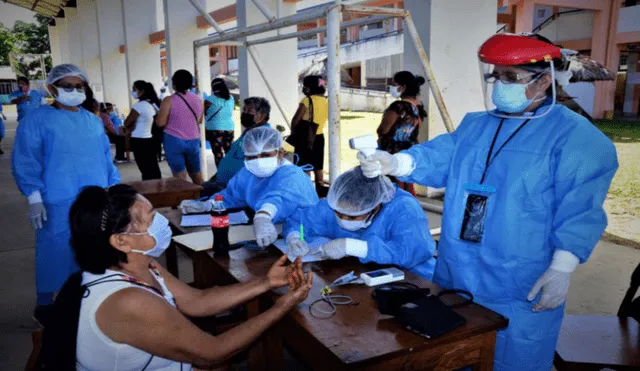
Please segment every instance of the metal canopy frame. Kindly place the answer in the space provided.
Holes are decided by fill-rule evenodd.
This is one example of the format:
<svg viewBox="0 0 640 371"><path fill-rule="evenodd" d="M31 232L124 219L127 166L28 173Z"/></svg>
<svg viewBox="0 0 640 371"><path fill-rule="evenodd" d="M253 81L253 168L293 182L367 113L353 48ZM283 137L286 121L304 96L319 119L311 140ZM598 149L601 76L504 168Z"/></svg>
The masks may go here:
<svg viewBox="0 0 640 371"><path fill-rule="evenodd" d="M405 27L420 58L431 92L442 118L447 131L452 132L454 128L422 43L410 13L404 9L385 8L357 5L358 1L346 1L336 0L331 3L305 10L290 16L275 18L267 6L260 0L251 0L266 18L267 22L225 32L200 5L196 0L189 0L218 33L193 42L194 50L195 74L200 87L209 85L209 81L200 81L202 76L198 72L198 58L199 50L212 44L231 45L246 47L250 56L257 68L288 127L290 121L288 115L283 109L276 94L266 76L260 62L253 49L253 45L268 43L319 33L327 32L327 61L329 116L329 168L330 182L334 181L340 173L340 110L338 97L340 89L340 29L367 24L377 21L400 17L404 20ZM256 40L244 41L246 37L316 20L326 18L326 26L295 32L277 35ZM368 17L345 22L341 22L341 13L367 15ZM204 125L201 125L202 164L206 164L206 149ZM203 165L203 177L207 178L207 168Z"/></svg>

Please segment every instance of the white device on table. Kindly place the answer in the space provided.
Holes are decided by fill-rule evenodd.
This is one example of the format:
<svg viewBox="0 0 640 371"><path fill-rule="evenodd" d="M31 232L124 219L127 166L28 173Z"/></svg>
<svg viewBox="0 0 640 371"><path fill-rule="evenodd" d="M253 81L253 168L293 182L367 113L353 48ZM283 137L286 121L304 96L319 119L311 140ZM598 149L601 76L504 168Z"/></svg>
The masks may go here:
<svg viewBox="0 0 640 371"><path fill-rule="evenodd" d="M378 270L363 273L359 276L364 282L368 286L375 286L388 283L404 280L405 278L404 272L396 268L386 268Z"/></svg>
<svg viewBox="0 0 640 371"><path fill-rule="evenodd" d="M374 154L378 147L377 139L374 135L368 134L370 135L358 136L360 137L351 138L349 141L350 148L353 149L358 150L367 156Z"/></svg>

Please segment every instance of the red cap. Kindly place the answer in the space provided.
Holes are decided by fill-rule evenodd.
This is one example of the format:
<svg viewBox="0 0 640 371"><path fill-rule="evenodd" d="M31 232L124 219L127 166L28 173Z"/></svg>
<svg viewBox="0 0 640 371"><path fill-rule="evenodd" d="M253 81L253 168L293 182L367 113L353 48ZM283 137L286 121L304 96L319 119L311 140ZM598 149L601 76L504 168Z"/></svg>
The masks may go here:
<svg viewBox="0 0 640 371"><path fill-rule="evenodd" d="M223 201L223 197L222 195L218 195L214 197L214 201Z"/></svg>
<svg viewBox="0 0 640 371"><path fill-rule="evenodd" d="M489 38L480 48L478 52L478 56L481 61L486 63L498 65L521 65L530 64L543 61L550 61L562 56L560 48L551 44L524 35L508 34L498 34Z"/></svg>

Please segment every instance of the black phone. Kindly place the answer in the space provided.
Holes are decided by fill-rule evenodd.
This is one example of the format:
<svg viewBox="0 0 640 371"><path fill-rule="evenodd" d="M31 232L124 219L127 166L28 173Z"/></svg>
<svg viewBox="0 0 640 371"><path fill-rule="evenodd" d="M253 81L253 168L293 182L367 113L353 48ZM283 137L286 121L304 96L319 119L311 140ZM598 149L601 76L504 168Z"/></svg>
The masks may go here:
<svg viewBox="0 0 640 371"><path fill-rule="evenodd" d="M484 222L488 197L483 195L469 194L466 202L460 235L461 240L477 243L481 242L484 231Z"/></svg>

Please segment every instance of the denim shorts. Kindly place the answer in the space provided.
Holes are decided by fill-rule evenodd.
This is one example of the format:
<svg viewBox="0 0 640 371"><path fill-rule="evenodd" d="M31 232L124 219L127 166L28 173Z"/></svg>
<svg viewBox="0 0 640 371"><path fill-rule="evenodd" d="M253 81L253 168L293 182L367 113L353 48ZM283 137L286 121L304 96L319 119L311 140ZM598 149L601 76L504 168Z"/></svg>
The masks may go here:
<svg viewBox="0 0 640 371"><path fill-rule="evenodd" d="M164 133L163 142L165 154L170 168L173 173L178 173L186 171L191 174L197 173L201 173L200 154L200 139L184 140L166 133Z"/></svg>

